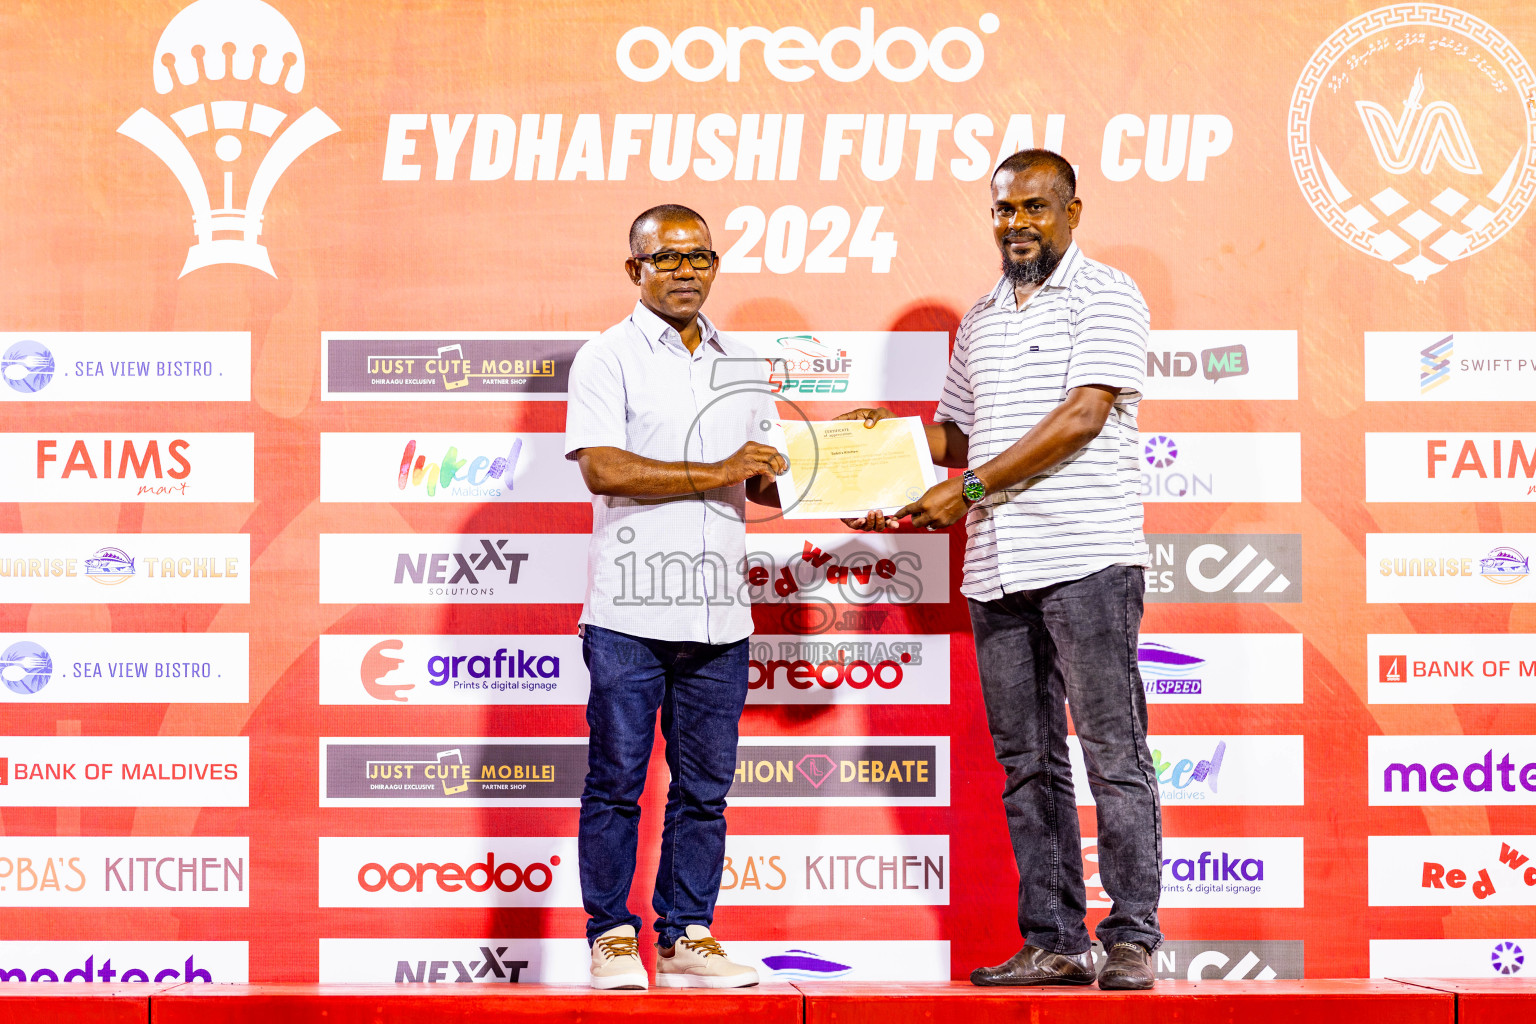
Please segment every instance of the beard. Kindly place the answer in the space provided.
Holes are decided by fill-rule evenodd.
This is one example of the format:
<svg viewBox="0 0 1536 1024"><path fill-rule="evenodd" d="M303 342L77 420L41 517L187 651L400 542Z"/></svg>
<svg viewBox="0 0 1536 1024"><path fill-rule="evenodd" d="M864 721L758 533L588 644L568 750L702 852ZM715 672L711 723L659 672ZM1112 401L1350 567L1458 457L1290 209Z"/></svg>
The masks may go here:
<svg viewBox="0 0 1536 1024"><path fill-rule="evenodd" d="M1006 250L1002 254L1002 275L1014 285L1025 284L1041 284L1052 274L1065 254L1042 237L1037 237L1038 251L1033 257L1013 259ZM1005 246L1013 241L1019 240L1017 235L1004 241Z"/></svg>

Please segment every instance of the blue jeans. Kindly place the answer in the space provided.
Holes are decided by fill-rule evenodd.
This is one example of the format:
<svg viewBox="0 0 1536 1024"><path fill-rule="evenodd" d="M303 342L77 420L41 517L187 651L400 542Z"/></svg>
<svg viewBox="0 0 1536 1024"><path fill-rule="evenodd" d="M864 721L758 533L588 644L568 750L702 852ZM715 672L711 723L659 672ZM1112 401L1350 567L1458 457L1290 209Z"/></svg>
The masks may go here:
<svg viewBox="0 0 1536 1024"><path fill-rule="evenodd" d="M1162 840L1158 783L1146 740L1147 712L1136 654L1144 591L1143 568L1116 565L1075 581L1005 595L996 601L969 601L981 684L996 755L1006 772L1003 802L1019 874L1018 921L1026 943L1051 952L1075 954L1089 950L1079 822L1068 755L1065 698L1082 748L1097 812L1099 873L1113 906L1096 931L1106 949L1116 942L1133 941L1155 950L1162 942L1156 916L1160 896Z"/></svg>
<svg viewBox="0 0 1536 1024"><path fill-rule="evenodd" d="M723 645L653 640L585 624L582 628L584 657L592 681L586 716L590 730L589 765L580 811L578 858L589 943L614 927L627 924L639 931L642 920L628 909L628 896L635 871L641 796L645 782L659 708L670 781L653 903L659 944L672 947L689 925L710 926L721 882L726 836L725 799L735 773L739 721L748 691L748 640Z"/></svg>

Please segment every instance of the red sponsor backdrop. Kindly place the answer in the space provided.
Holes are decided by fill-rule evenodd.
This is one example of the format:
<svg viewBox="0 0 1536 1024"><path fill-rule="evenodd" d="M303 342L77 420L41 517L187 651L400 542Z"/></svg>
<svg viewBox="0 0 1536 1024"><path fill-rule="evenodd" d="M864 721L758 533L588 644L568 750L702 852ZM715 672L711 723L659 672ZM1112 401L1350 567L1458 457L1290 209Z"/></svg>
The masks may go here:
<svg viewBox="0 0 1536 1024"><path fill-rule="evenodd" d="M752 224L737 208L873 208L898 250L884 274L861 257L825 274L783 254L756 273L721 274L708 307L725 329L781 332L952 330L995 277L985 178L1012 115L1031 115L1032 142L1055 145L1080 167L1085 253L1127 271L1146 295L1155 328L1299 332L1300 397L1296 401L1145 402L1142 430L1300 432L1303 491L1299 504L1149 504L1148 533L1301 533L1306 597L1299 604L1149 604L1147 632L1301 632L1305 639L1305 703L1152 709L1152 732L1305 735L1305 806L1171 807L1164 818L1169 836L1304 836L1306 906L1290 910L1166 909L1171 938L1305 940L1307 975L1364 975L1369 938L1481 937L1520 930L1530 917L1518 908L1368 908L1366 837L1420 832L1531 833L1528 807L1368 808L1365 741L1376 733L1536 732L1536 713L1519 706L1366 704L1365 634L1530 631L1530 606L1366 605L1365 535L1384 531L1530 531L1531 513L1519 505L1365 505L1362 434L1368 430L1513 430L1529 406L1365 406L1362 331L1524 330L1532 326L1532 250L1528 221L1462 259L1442 259L1422 283L1403 264L1354 249L1328 226L1318 191L1298 189L1290 149L1303 118L1349 156L1334 171L1371 195L1390 179L1372 161L1366 133L1345 134L1337 105L1371 90L1393 118L1420 59L1386 45L1360 61L1354 87L1323 85L1313 114L1292 104L1312 53L1360 12L1345 3L1080 6L880 3L873 32L910 25L923 37L965 28L978 42L979 68L960 81L928 67L909 82L877 66L846 83L813 62L804 81L782 81L744 44L738 74L728 64L705 82L669 70L634 82L618 68L619 38L637 24L673 40L688 27L801 26L816 40L838 26L859 26L857 4L680 3L636 14L631 4L282 0L281 13L302 41L304 80L298 93L229 76L158 94L152 79L157 41L181 3L14 4L0 17L0 327L12 331L250 331L250 403L81 403L0 407L0 428L10 432L255 432L255 501L249 504L0 504L0 532L250 534L250 605L4 605L8 632L248 631L252 665L248 705L7 705L8 735L248 735L251 744L250 807L242 809L5 807L5 835L230 835L251 837L249 909L0 909L10 939L249 939L251 980L313 979L319 937L578 936L580 911L318 910L316 839L320 836L574 835L576 811L317 808L317 737L581 736L580 707L319 706L317 637L322 633L571 633L577 605L349 606L320 604L317 537L323 533L584 533L591 512L581 504L319 504L321 431L561 432L564 403L320 402L321 331L598 331L626 315L634 290L622 277L628 222L642 208L664 200L701 209L715 227L717 249L736 244ZM735 808L730 827L741 834L918 833L951 836L953 900L946 908L722 908L718 930L786 941L944 937L952 943L954 972L999 960L1016 948L1015 880L963 602L887 607L882 630L952 635L948 707L750 707L742 730L753 735L951 736L952 799L946 808ZM188 249L190 212L174 177L151 153L116 130L141 105L164 119L189 103L250 99L297 116L322 109L341 130L302 154L273 186L261 230L275 272L222 263L180 274ZM615 181L613 128L619 114L805 116L797 174L743 181L704 166L664 181L652 170L648 131ZM425 116L563 114L550 172L475 174L476 128L442 158ZM1494 177L1528 136L1519 61L1490 47L1488 63L1514 83L1510 96L1463 100L1459 78L1432 97L1455 104ZM899 164L888 176L851 129L848 152L824 171L828 114L901 116L909 121ZM1521 51L1536 49L1536 13L1516 3L1477 4L1470 11ZM648 796L634 906L648 902L664 773L658 757ZM1166 151L1147 160L1148 132L1188 114L1205 166ZM596 115L599 157L571 158L585 115ZM985 114L995 131L971 134L979 159L956 139L966 115ZM755 609L758 632L787 633L780 605ZM927 173L918 126L920 115L950 116L931 130ZM689 48L686 67L711 68L708 39ZM951 581L958 586L962 538L951 534ZM934 402L896 403L898 413L931 415ZM1441 29L1474 38L1469 22L1446 16ZM945 47L947 67L964 67L963 42Z"/></svg>

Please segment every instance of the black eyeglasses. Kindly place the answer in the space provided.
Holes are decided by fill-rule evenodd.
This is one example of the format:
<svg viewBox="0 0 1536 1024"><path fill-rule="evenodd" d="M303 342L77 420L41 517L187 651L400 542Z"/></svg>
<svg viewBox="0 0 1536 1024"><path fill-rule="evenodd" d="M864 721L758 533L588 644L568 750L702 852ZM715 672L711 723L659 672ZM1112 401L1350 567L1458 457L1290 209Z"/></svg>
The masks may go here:
<svg viewBox="0 0 1536 1024"><path fill-rule="evenodd" d="M714 266L718 259L718 254L712 250L696 250L685 254L671 251L661 251L650 254L638 254L633 256L634 259L651 263L656 271L667 272L678 270L685 259L694 270L706 270Z"/></svg>

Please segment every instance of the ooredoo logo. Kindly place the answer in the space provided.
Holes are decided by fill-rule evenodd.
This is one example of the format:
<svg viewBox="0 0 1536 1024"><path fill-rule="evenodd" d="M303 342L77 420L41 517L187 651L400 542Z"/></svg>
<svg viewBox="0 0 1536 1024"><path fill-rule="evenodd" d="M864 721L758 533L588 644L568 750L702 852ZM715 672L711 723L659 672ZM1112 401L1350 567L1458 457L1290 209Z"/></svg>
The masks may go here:
<svg viewBox="0 0 1536 1024"><path fill-rule="evenodd" d="M928 37L915 28L895 25L876 34L874 8L861 7L858 26L841 26L828 31L819 39L804 27L790 26L772 30L760 26L728 27L723 34L707 26L690 26L670 38L658 28L642 25L630 29L618 39L616 63L626 77L637 82L655 82L671 69L688 82L709 82L724 74L728 82L740 81L743 55L757 51L767 72L781 82L802 82L814 76L817 68L834 81L845 83L861 80L873 69L890 82L911 82L930 70L942 81L957 83L973 79L982 67L986 56L980 35L965 26L949 26ZM998 15L984 12L977 21L982 33L995 33L1001 25Z"/></svg>
<svg viewBox="0 0 1536 1024"><path fill-rule="evenodd" d="M1311 207L1336 235L1362 252L1389 263L1421 284L1444 267L1491 246L1521 218L1536 193L1536 105L1527 101L1536 89L1536 73L1507 37L1481 19L1452 7L1417 2L1380 8L1354 18L1322 43L1302 72L1291 101L1289 143L1293 172Z"/></svg>
<svg viewBox="0 0 1536 1024"><path fill-rule="evenodd" d="M318 871L320 907L580 907L582 898L576 871L577 843L575 837L320 837Z"/></svg>
<svg viewBox="0 0 1536 1024"><path fill-rule="evenodd" d="M857 690L875 686L881 689L891 690L900 686L904 677L903 664L912 661L911 653L903 652L894 659L884 659L872 664L863 660L827 660L816 663L800 660L775 659L767 661L750 660L748 671L749 689L788 685L803 690L819 686L830 691L845 686Z"/></svg>
<svg viewBox="0 0 1536 1024"><path fill-rule="evenodd" d="M521 865L511 860L497 864L495 853L487 853L485 859L466 866L449 861L440 863L422 862L412 863L398 862L386 867L377 861L364 864L357 873L357 883L365 892L376 893L387 887L397 892L423 892L429 882L440 891L452 893L466 889L481 894L493 888L506 894L524 888L531 892L541 893L548 889L554 880L553 869L561 865L561 857L556 854L549 856L547 862L535 862Z"/></svg>
<svg viewBox="0 0 1536 1024"><path fill-rule="evenodd" d="M310 147L341 130L329 116L313 106L283 127L291 112L267 104L291 105L283 94L297 95L305 84L306 66L300 38L284 16L262 0L195 0L171 19L157 43L152 70L155 91L163 96L172 93L191 104L168 115L173 126L145 108L137 109L117 130L145 146L165 164L182 186L192 209L196 241L190 248L180 275L215 264L241 264L275 276L267 250L259 242L267 200L283 172ZM223 181L222 202L215 208L205 180ZM236 206L235 170L240 167L246 192L243 207ZM230 98L256 86L261 102ZM193 89L201 83L223 83L221 87Z"/></svg>

